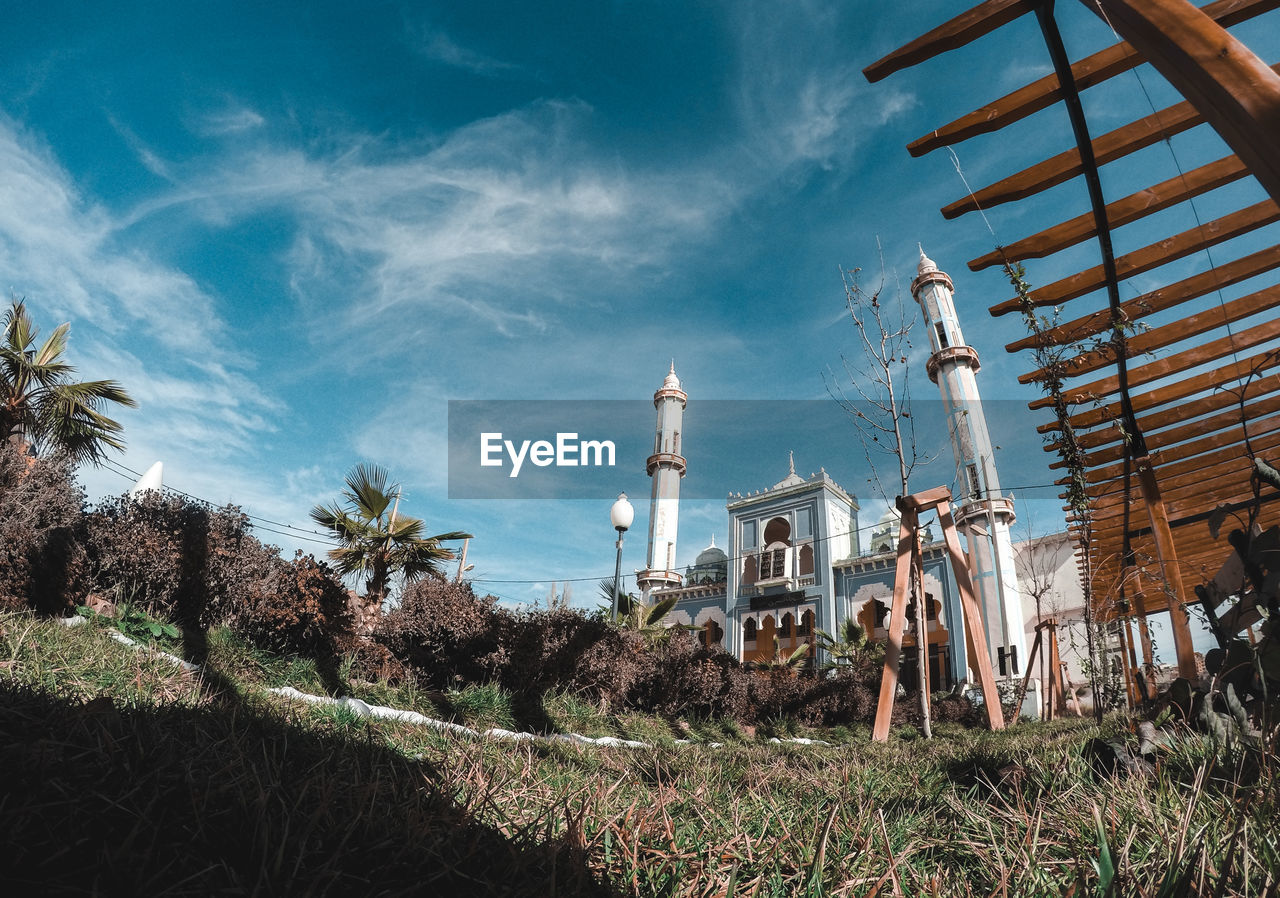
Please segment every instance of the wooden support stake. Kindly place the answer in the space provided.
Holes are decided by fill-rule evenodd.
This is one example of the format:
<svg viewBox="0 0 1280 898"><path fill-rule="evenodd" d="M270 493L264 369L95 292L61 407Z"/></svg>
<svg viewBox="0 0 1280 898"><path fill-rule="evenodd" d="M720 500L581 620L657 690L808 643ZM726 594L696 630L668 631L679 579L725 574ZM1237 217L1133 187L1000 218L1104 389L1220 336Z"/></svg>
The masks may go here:
<svg viewBox="0 0 1280 898"><path fill-rule="evenodd" d="M1135 460L1141 490L1151 523L1156 544L1165 587L1171 591L1168 606L1180 676L1194 682L1197 676L1192 639L1187 615L1182 603L1186 594L1166 511L1154 473L1152 461L1148 456Z"/></svg>
<svg viewBox="0 0 1280 898"><path fill-rule="evenodd" d="M949 500L938 504L939 523L943 532L962 603L969 654L975 661L990 728L994 731L1004 729L1003 713L986 643L985 631L982 626L982 614L976 598L968 565L959 542Z"/></svg>
<svg viewBox="0 0 1280 898"><path fill-rule="evenodd" d="M1040 651L1042 639L1039 624L1035 632L1035 637L1030 651L1026 660L1026 670L1019 689L1017 700L1017 706L1020 710L1024 703L1035 661ZM1043 699L1043 684L1041 684L1041 691Z"/></svg>
<svg viewBox="0 0 1280 898"><path fill-rule="evenodd" d="M950 489L944 486L896 499L897 507L901 515L897 562L884 667L873 734L874 741L887 741L897 684L907 592L913 566L920 564L919 547L915 537L920 512L936 509L960 595L969 658L976 669L990 728L997 731L1004 728L1003 713L986 643L981 611L976 599L968 564L960 545L950 506ZM924 636L925 652L927 648L927 632ZM923 602L922 594L916 601ZM921 685L927 689L927 680Z"/></svg>
<svg viewBox="0 0 1280 898"><path fill-rule="evenodd" d="M898 679L902 637L905 621L906 594L909 586L915 543L914 532L918 522L918 515L913 506L901 510L900 535L884 665L873 735L873 741L887 742Z"/></svg>

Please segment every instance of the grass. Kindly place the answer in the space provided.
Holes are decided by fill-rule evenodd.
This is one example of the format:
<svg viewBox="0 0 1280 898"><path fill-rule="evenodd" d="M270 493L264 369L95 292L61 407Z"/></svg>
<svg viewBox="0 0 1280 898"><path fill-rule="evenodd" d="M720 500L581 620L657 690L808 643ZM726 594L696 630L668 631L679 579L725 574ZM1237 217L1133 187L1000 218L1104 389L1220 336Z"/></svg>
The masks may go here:
<svg viewBox="0 0 1280 898"><path fill-rule="evenodd" d="M994 735L940 723L933 741L896 737L881 746L858 727L818 733L779 720L751 735L725 720L672 722L611 711L575 695L544 696L540 712L554 729L643 740L653 748L638 750L462 739L405 724L357 717L345 709L297 704L266 696L265 687L286 685L321 693L322 679L311 662L264 654L221 630L209 635L209 676L193 676L109 640L98 623L72 630L24 614L0 615L0 798L8 836L0 857L0 879L25 891L119 894L442 894L702 896L969 895L1116 895L1275 895L1280 861L1275 758L1226 752L1191 734L1163 754L1154 778L1097 778L1082 748L1098 733L1087 720L1022 725ZM511 725L523 713L510 696L489 685L438 694L384 683L354 683L358 697L482 727ZM823 738L830 747L767 743L771 735ZM1126 722L1109 718L1102 736L1127 738ZM677 738L724 743L720 749L674 743Z"/></svg>

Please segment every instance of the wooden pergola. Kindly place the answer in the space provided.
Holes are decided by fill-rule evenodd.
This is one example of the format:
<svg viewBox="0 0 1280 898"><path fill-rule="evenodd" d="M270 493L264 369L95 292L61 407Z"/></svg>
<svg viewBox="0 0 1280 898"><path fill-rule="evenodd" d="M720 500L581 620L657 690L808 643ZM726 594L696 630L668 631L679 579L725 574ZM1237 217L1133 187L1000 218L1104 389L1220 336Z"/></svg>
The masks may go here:
<svg viewBox="0 0 1280 898"><path fill-rule="evenodd" d="M1088 240L1097 240L1101 264L991 306L993 316L1061 306L1063 317L1006 346L1012 352L1060 347L1051 367L1039 366L1019 378L1024 384L1059 377L1062 406L1048 395L1030 404L1033 409L1058 408L1082 453L1086 504L1066 507L1096 612L1103 619L1169 612L1181 676L1196 676L1185 604L1197 601L1196 587L1213 579L1235 552L1247 556L1249 535L1280 519L1280 492L1255 474L1255 459L1280 460L1280 314L1280 284L1228 301L1213 298L1217 291L1280 268L1280 245L1226 261L1205 262L1192 274L1122 303L1118 283L1189 257L1208 259L1204 251L1280 220L1280 76L1225 29L1280 7L1280 0L1217 0L1199 9L1185 0L1081 0L1125 40L1073 63L1066 54L1050 0L986 0L864 69L872 82L984 37L1024 14L1036 15L1055 72L932 131L907 146L913 156L1007 127L1052 104L1064 102L1071 121L1071 145L1062 152L942 207L947 219L1008 202L1027 202L1050 187L1081 176L1089 189L1088 211L968 262L973 271L1049 256ZM1203 123L1217 131L1233 154L1123 197L1104 197L1097 168ZM1250 175L1271 198L1118 256L1112 249L1111 231ZM1096 137L1090 134L1078 94L1145 62L1154 68L1186 99ZM1057 415L1039 428L1059 449L1067 432ZM1219 539L1211 532L1224 516L1240 532ZM1231 621L1233 631L1250 620L1240 616ZM1231 590L1210 594L1212 606Z"/></svg>

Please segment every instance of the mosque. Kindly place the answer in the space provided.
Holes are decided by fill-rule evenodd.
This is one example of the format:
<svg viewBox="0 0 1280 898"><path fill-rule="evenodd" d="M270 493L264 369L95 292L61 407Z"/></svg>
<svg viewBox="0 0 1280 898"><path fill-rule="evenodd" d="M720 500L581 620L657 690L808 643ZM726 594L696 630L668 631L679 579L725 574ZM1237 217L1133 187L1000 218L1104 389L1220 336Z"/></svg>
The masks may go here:
<svg viewBox="0 0 1280 898"><path fill-rule="evenodd" d="M678 597L668 621L698 626L705 644L721 646L742 661L762 660L809 643L808 664L821 663L816 630L837 634L849 618L859 621L871 639L885 641L895 573L898 519L891 508L872 529L865 546L860 536L858 499L823 471L806 478L796 474L793 459L783 479L751 495L732 494L727 502L728 536L724 548L711 544L682 572L674 569L680 482L687 464L680 451L680 435L687 398L673 366L653 398L657 412L654 452L646 463L652 486L646 569L637 572L637 586L647 598ZM952 498L957 529L966 539L970 568L982 608L986 643L997 676L1020 676L1026 655L1023 608L1010 538L1014 501L1001 493L977 386L978 353L964 341L955 310L953 282L921 251L912 293L924 316L932 349L926 371L940 390L958 470L963 473L963 494ZM910 623L903 642L902 681L912 689L920 644L927 647L931 687L943 690L970 676L958 591L941 541L924 531L923 588L928 630L922 639Z"/></svg>

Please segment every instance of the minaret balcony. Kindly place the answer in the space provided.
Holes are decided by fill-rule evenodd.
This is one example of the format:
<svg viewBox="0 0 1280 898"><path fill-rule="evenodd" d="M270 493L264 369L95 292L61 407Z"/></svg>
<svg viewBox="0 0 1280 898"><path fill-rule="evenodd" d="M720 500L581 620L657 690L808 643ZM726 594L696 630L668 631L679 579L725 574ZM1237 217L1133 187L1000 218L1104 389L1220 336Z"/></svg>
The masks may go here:
<svg viewBox="0 0 1280 898"><path fill-rule="evenodd" d="M685 458L677 453L664 453L652 454L647 460L646 466L647 476L652 476L657 468L662 467L673 468L683 477L687 467Z"/></svg>
<svg viewBox="0 0 1280 898"><path fill-rule="evenodd" d="M927 362L927 372L932 382L937 385L939 368L945 364L966 363L975 372L981 369L977 351L970 346L964 345L958 345L943 348L933 353Z"/></svg>
<svg viewBox="0 0 1280 898"><path fill-rule="evenodd" d="M652 569L637 572L636 577L638 584L652 584L650 588L657 589L682 587L683 581L683 574L673 570Z"/></svg>
<svg viewBox="0 0 1280 898"><path fill-rule="evenodd" d="M1008 525L1012 525L1016 519L1013 499L999 495L986 499L969 500L955 509L955 520L958 525L976 521L980 523L986 520L989 513L1002 520Z"/></svg>

